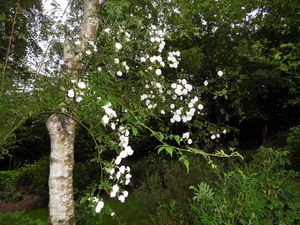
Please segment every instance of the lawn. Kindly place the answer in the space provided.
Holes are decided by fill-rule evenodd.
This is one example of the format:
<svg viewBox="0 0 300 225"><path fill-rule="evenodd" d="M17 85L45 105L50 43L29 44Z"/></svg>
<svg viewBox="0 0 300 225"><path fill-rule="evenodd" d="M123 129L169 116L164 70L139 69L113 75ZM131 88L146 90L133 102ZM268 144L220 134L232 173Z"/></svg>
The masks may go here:
<svg viewBox="0 0 300 225"><path fill-rule="evenodd" d="M101 218L101 224L107 225L128 224L126 225L145 224L149 224L149 219L146 212L140 208L138 204L136 204L135 198L131 196L126 199L128 200L124 203L120 203L119 201L108 198L105 199L105 204L111 208L112 208L116 215L113 217L109 215L104 215ZM27 211L10 213L0 213L0 225L42 225L46 224L48 215L48 208L40 208L31 211ZM97 215L96 217L90 216L87 225L91 224L99 224L100 219Z"/></svg>

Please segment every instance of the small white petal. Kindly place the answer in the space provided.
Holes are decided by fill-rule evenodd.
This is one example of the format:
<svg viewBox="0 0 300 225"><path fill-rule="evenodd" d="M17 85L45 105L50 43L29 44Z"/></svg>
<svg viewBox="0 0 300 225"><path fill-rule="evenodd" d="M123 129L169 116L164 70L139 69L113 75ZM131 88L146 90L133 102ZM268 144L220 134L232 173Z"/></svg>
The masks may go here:
<svg viewBox="0 0 300 225"><path fill-rule="evenodd" d="M111 199L112 198L116 197L116 192L112 191L110 194Z"/></svg>
<svg viewBox="0 0 300 225"><path fill-rule="evenodd" d="M120 156L121 158L125 158L129 155L128 154L127 152L123 150L123 151L120 152Z"/></svg>
<svg viewBox="0 0 300 225"><path fill-rule="evenodd" d="M113 184L112 191L114 192L118 192L119 191L119 187L116 183L114 186Z"/></svg>
<svg viewBox="0 0 300 225"><path fill-rule="evenodd" d="M78 103L82 101L84 99L80 96L76 98L76 102Z"/></svg>
<svg viewBox="0 0 300 225"><path fill-rule="evenodd" d="M123 195L125 198L128 197L128 191L124 191L123 194Z"/></svg>
<svg viewBox="0 0 300 225"><path fill-rule="evenodd" d="M121 194L118 198L119 201L123 203L125 202L125 197L122 195Z"/></svg>
<svg viewBox="0 0 300 225"><path fill-rule="evenodd" d="M121 61L117 58L115 58L114 61L115 64L119 64L120 62Z"/></svg>
<svg viewBox="0 0 300 225"><path fill-rule="evenodd" d="M115 161L115 164L118 165L121 163L122 158L119 156L118 156Z"/></svg>
<svg viewBox="0 0 300 225"><path fill-rule="evenodd" d="M108 33L109 34L111 30L110 28L106 28L105 30L104 28L104 32Z"/></svg>

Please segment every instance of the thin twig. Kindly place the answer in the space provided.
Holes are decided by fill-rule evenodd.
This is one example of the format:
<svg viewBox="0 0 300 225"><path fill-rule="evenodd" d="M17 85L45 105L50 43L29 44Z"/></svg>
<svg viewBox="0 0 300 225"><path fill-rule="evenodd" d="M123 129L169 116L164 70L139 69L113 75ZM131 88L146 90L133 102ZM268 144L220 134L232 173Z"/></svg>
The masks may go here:
<svg viewBox="0 0 300 225"><path fill-rule="evenodd" d="M0 93L2 93L3 92L4 84L5 75L8 63L9 56L12 43L15 27L17 16L18 13L20 8L20 0L18 0L16 4L16 10L13 20L13 22L10 36L9 41L6 57L5 61L5 65L4 65L2 77L1 82L1 89Z"/></svg>
<svg viewBox="0 0 300 225"><path fill-rule="evenodd" d="M54 35L52 35L49 41L48 41L46 49L44 53L43 54L41 61L38 66L36 72L36 74L39 74L41 69L43 65L47 54L49 50L51 45L54 38ZM57 23L60 24L62 22L63 18L71 4L74 2L72 1L74 0L70 1L69 2L64 10L62 15L60 19Z"/></svg>

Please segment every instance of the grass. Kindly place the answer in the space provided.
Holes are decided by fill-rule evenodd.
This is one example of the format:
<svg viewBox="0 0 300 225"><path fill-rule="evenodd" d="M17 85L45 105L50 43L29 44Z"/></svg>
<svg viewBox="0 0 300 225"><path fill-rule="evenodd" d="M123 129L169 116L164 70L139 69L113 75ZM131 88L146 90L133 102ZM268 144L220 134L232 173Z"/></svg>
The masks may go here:
<svg viewBox="0 0 300 225"><path fill-rule="evenodd" d="M39 219L46 222L48 217L48 209L46 208L39 208L41 209L37 209L30 211L26 211L25 210L24 215L29 217L30 218L34 220Z"/></svg>
<svg viewBox="0 0 300 225"><path fill-rule="evenodd" d="M110 207L115 213L115 216L113 217L109 215L103 215L101 218L101 224L106 225L117 225L121 224L132 225L136 225L149 224L149 220L146 212L140 208L136 201L136 199L134 196L130 196L126 199L125 203L121 203L115 199L107 198L104 199L106 207ZM20 224L29 225L46 225L48 216L48 208L41 208L30 211L26 211L10 213L0 213L0 225L22 225ZM89 222L85 225L93 225L99 223L99 216L89 216Z"/></svg>
<svg viewBox="0 0 300 225"><path fill-rule="evenodd" d="M5 213L1 212L0 215L0 225L42 225L46 224L47 219L48 215L47 209L43 208L39 209L38 209L30 211L25 211L9 212Z"/></svg>
<svg viewBox="0 0 300 225"><path fill-rule="evenodd" d="M124 203L120 203L118 200L109 198L104 198L105 206L104 212L102 212L93 216L92 213L81 218L76 217L79 219L78 225L94 225L98 224L111 225L120 225L118 224L127 225L141 225L145 224L146 225L150 224L149 218L146 211L142 209L138 203L136 198L133 196L129 196ZM112 211L115 212L115 216L112 217L110 214ZM81 215L76 215L79 216Z"/></svg>
<svg viewBox="0 0 300 225"><path fill-rule="evenodd" d="M126 199L125 203L120 203L119 201L110 199L105 199L105 203L111 207L114 211L116 214L115 218L119 219L118 220L114 219L109 215L107 215L103 216L103 224L115 225L119 224L136 225L149 224L149 218L146 211L141 208L139 204L137 204L136 200L137 200L134 196L130 196Z"/></svg>

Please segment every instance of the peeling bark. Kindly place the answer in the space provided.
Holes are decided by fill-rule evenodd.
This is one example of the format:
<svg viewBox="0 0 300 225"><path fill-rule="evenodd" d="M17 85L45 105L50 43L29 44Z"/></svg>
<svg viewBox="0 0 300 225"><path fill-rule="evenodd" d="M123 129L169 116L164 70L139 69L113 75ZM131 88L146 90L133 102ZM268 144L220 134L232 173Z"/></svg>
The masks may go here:
<svg viewBox="0 0 300 225"><path fill-rule="evenodd" d="M51 143L50 165L49 184L49 212L48 225L74 225L75 221L73 191L73 174L74 158L75 122L72 118L68 116L69 113L63 108L64 114L52 114L47 121L47 128L49 132ZM93 41L96 39L96 35L98 24L97 11L99 3L99 0L85 0L84 14L81 27L81 31L82 35L81 40L81 44L77 46L66 38L64 45L64 60L67 71L72 73L76 79L78 79L77 75L81 67L83 57L89 41Z"/></svg>

